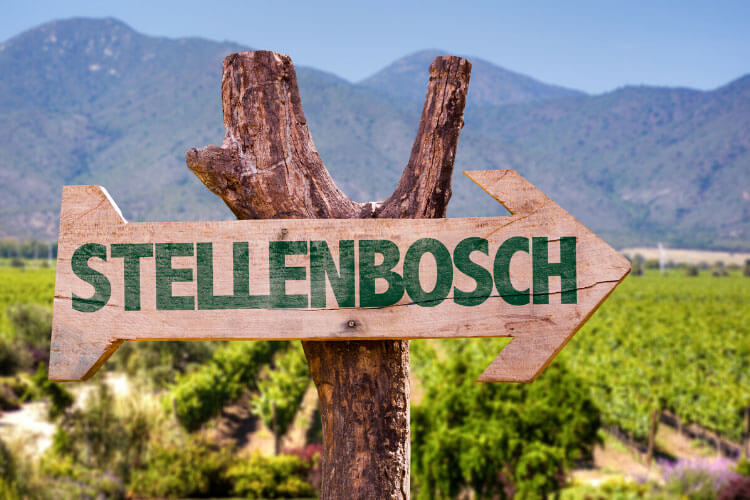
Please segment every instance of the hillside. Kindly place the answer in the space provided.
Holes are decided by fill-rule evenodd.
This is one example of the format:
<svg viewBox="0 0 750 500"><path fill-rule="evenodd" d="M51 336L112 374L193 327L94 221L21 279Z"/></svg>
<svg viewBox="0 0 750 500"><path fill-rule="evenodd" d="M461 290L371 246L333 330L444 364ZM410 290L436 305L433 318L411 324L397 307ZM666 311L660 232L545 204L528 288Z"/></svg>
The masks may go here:
<svg viewBox="0 0 750 500"><path fill-rule="evenodd" d="M480 60L474 62L464 128L459 145L450 216L504 214L503 209L458 173L463 169L516 168L592 229L616 245L652 244L658 241L674 245L728 248L750 248L750 75L710 92L668 88L628 87L596 97L539 82ZM221 60L227 54L249 48L197 38L173 39L144 36L116 19L72 19L52 22L20 34L0 46L0 236L56 238L61 185L77 183L104 184L130 220L230 219L232 214L186 169L183 153L191 147L220 143L223 136L220 105ZM311 68L297 67L305 112L316 145L336 181L346 193L358 200L382 199L391 192L407 160L419 118L429 63L438 51L425 51L405 57L357 84Z"/></svg>

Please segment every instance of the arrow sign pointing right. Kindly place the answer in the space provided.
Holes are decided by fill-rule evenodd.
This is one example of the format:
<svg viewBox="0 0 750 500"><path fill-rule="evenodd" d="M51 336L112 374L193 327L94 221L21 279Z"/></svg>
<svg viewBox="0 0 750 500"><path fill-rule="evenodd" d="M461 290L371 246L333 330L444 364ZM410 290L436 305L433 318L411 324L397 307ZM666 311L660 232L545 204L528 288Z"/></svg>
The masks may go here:
<svg viewBox="0 0 750 500"><path fill-rule="evenodd" d="M63 191L49 374L51 380L82 380L89 377L124 340L318 340L407 339L510 336L514 338L478 380L527 382L535 379L630 270L629 262L515 171L466 171L467 175L511 212L511 217L434 219L345 219L250 220L215 222L127 223L105 190L98 186L66 186Z"/></svg>

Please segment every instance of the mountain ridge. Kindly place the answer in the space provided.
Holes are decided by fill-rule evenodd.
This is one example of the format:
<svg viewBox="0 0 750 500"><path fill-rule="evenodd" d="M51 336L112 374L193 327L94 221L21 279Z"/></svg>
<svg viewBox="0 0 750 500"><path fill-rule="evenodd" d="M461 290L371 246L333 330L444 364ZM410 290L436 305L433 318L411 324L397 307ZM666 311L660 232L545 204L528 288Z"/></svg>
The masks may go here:
<svg viewBox="0 0 750 500"><path fill-rule="evenodd" d="M231 42L217 42L195 37L175 39L142 35L117 19L78 19L56 21L17 35L0 45L0 208L0 236L55 238L61 185L98 183L107 187L130 220L231 219L231 212L185 168L184 151L220 141L223 137L220 102L221 59L230 53L250 49ZM660 242L700 247L737 249L750 248L750 74L710 91L666 87L628 86L596 96L547 84L473 58L473 68L463 130L457 153L455 171L509 167L518 171L589 227L617 246ZM392 63L361 82L352 83L333 74L303 66L296 67L306 117L315 143L337 184L352 198L362 201L382 199L390 195L408 159L426 89L430 51L420 51ZM454 194L449 209L449 216L503 215L503 208L461 175L454 175ZM400 77L388 77L394 64L400 68ZM508 82L495 75L523 77ZM405 90L396 96L393 87Z"/></svg>

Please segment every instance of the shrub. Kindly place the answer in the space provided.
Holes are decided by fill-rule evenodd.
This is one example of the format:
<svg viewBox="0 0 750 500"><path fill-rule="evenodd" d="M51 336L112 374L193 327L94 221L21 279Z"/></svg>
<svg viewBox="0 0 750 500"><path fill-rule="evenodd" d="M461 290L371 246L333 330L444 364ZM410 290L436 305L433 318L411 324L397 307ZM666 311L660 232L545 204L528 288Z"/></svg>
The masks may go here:
<svg viewBox="0 0 750 500"><path fill-rule="evenodd" d="M10 375L15 374L17 370L21 367L21 360L17 352L12 343L3 337L0 337L0 375Z"/></svg>
<svg viewBox="0 0 750 500"><path fill-rule="evenodd" d="M20 405L17 397L10 387L4 384L0 383L0 411L10 411L19 409Z"/></svg>
<svg viewBox="0 0 750 500"><path fill-rule="evenodd" d="M48 415L51 420L55 420L62 415L73 404L74 400L73 396L60 384L49 380L47 367L40 363L36 373L32 379L34 385L32 391L37 398L47 397L50 401L50 406L48 410Z"/></svg>
<svg viewBox="0 0 750 500"><path fill-rule="evenodd" d="M0 479L3 479L9 482L15 478L16 474L14 458L10 450L3 440L0 438Z"/></svg>
<svg viewBox="0 0 750 500"><path fill-rule="evenodd" d="M562 486L565 471L577 461L589 459L598 440L599 413L590 397L589 388L558 361L553 364L532 384L502 384L476 383L477 368L487 365L487 353L499 348L499 342L443 341L446 351L446 361L440 361L429 345L414 346L415 370L423 382L425 390L423 402L413 408L412 429L413 482L416 492L415 498L453 498L466 488L472 488L479 498L540 498L551 495Z"/></svg>
<svg viewBox="0 0 750 500"><path fill-rule="evenodd" d="M140 342L125 342L114 354L106 366L107 368L125 372L130 375L136 375L151 382L158 388L162 388L174 383L180 375L211 358L216 346L220 342L198 342L194 341L148 342L138 341Z"/></svg>
<svg viewBox="0 0 750 500"><path fill-rule="evenodd" d="M23 344L32 356L31 367L35 366L40 362L48 363L50 346L52 317L51 313L47 308L34 304L18 304L8 309L8 318L13 328L15 340Z"/></svg>
<svg viewBox="0 0 750 500"><path fill-rule="evenodd" d="M110 479L121 486L129 483L134 470L144 465L152 442L157 438L166 440L171 434L165 425L166 413L156 404L150 407L145 404L149 400L132 396L126 400L114 401L107 386L102 383L91 389L82 408L76 408L64 414L53 440L53 444L48 459L48 469L53 463L58 467L69 463L68 473L64 467L58 470L57 475L63 477L69 474L80 475L77 471L89 471L94 479L97 474ZM86 484L92 484L87 478Z"/></svg>
<svg viewBox="0 0 750 500"><path fill-rule="evenodd" d="M211 360L196 371L180 377L172 390L175 412L178 420L188 432L196 430L207 421L218 414L225 404L237 399L246 390L251 390L257 387L257 377L259 370L268 364L277 350L289 344L285 342L275 342L257 341L255 342L233 342L216 350Z"/></svg>
<svg viewBox="0 0 750 500"><path fill-rule="evenodd" d="M729 274L723 262L719 261L717 261L713 267L712 270L712 276L717 277L725 277L729 275Z"/></svg>
<svg viewBox="0 0 750 500"><path fill-rule="evenodd" d="M680 460L674 463L662 463L662 471L664 478L666 491L688 500L714 500L725 485L742 476L733 470L733 463L726 459L707 460L698 459L694 460Z"/></svg>
<svg viewBox="0 0 750 500"><path fill-rule="evenodd" d="M718 500L745 500L750 499L750 477L744 476L732 480L723 487L717 499Z"/></svg>
<svg viewBox="0 0 750 500"><path fill-rule="evenodd" d="M644 265L645 269L650 270L660 269L660 264L658 259L649 259L645 261Z"/></svg>
<svg viewBox="0 0 750 500"><path fill-rule="evenodd" d="M227 471L233 459L231 450L217 447L201 439L189 439L183 447L172 446L166 447L158 446L150 451L148 459L143 468L134 472L131 482L131 487L135 494L156 497L170 497L168 498L195 496L225 496L232 490L227 478Z"/></svg>
<svg viewBox="0 0 750 500"><path fill-rule="evenodd" d="M250 458L235 464L229 470L227 476L232 482L234 494L250 498L289 498L310 497L315 495L315 491L306 479L312 464L304 461L296 455L282 455L267 457L255 452Z"/></svg>

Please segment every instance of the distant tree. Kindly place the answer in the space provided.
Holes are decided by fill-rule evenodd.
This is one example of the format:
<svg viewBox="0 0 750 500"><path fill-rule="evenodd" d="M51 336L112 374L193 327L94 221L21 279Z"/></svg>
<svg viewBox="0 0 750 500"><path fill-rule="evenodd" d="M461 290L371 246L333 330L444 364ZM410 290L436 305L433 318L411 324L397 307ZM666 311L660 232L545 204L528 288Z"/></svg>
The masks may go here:
<svg viewBox="0 0 750 500"><path fill-rule="evenodd" d="M277 353L274 358L273 369L268 372L267 377L258 382L258 394L253 399L253 404L252 412L260 417L263 422L274 434L274 449L277 456L281 451L281 440L294 420L311 380L305 355L300 342L292 342L288 349Z"/></svg>
<svg viewBox="0 0 750 500"><path fill-rule="evenodd" d="M636 254L633 258L631 262L631 274L634 276L643 276L643 258L640 254Z"/></svg>
<svg viewBox="0 0 750 500"><path fill-rule="evenodd" d="M691 277L695 277L699 275L699 271L698 266L694 265L691 264L686 267L686 276Z"/></svg>
<svg viewBox="0 0 750 500"><path fill-rule="evenodd" d="M276 351L288 348L288 342L255 341L257 342L232 342L215 350L211 359L196 370L180 376L172 390L176 418L187 431L195 431L210 419L218 415L224 406L236 400L246 391L257 390L259 371L268 365Z"/></svg>
<svg viewBox="0 0 750 500"><path fill-rule="evenodd" d="M728 276L728 272L725 267L724 262L720 261L717 261L714 265L712 269L712 276L717 277L724 277Z"/></svg>
<svg viewBox="0 0 750 500"><path fill-rule="evenodd" d="M750 277L750 259L747 259L744 264L743 275L746 277Z"/></svg>
<svg viewBox="0 0 750 500"><path fill-rule="evenodd" d="M659 260L657 259L649 259L645 261L644 265L645 269L650 270L659 269Z"/></svg>

